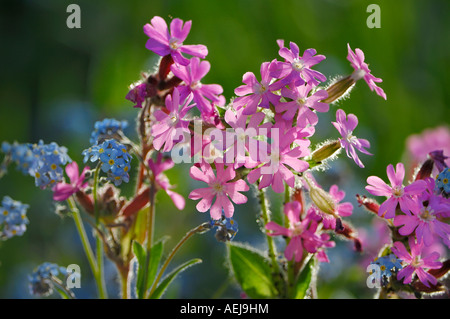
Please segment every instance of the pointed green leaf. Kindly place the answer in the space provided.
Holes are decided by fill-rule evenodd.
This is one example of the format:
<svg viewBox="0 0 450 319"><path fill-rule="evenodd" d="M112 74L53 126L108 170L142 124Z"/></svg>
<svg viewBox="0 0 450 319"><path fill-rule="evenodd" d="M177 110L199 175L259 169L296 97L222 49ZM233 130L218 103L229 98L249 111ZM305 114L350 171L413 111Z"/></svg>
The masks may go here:
<svg viewBox="0 0 450 319"><path fill-rule="evenodd" d="M145 274L145 270L147 265L147 253L145 248L136 241L133 242L133 251L136 257L138 262L138 266L136 288L138 298L140 299L144 298L145 292L151 285L155 279L159 264L161 260L163 249L163 244L167 238L165 236L151 247L147 270L147 274ZM144 280L146 280L146 285L144 281Z"/></svg>
<svg viewBox="0 0 450 319"><path fill-rule="evenodd" d="M157 299L161 298L161 297L166 290L170 283L175 279L177 275L185 270L190 267L198 263L200 263L203 261L200 259L193 259L179 266L166 276L164 279L158 286L155 290L150 297L150 299Z"/></svg>
<svg viewBox="0 0 450 319"><path fill-rule="evenodd" d="M144 282L144 270L146 259L146 251L144 247L136 241L134 241L133 244L133 252L137 259L138 265L136 284L136 288L137 294L139 299L142 299L142 297L145 291Z"/></svg>
<svg viewBox="0 0 450 319"><path fill-rule="evenodd" d="M292 298L295 299L304 299L306 295L306 293L311 283L312 275L315 266L314 257L311 257L310 259L297 278L296 283L295 281L294 288L292 294Z"/></svg>
<svg viewBox="0 0 450 319"><path fill-rule="evenodd" d="M272 272L268 260L259 252L255 250L236 243L228 243L228 256L230 264L237 281L245 292L250 298L271 298L277 295L277 291L272 280Z"/></svg>

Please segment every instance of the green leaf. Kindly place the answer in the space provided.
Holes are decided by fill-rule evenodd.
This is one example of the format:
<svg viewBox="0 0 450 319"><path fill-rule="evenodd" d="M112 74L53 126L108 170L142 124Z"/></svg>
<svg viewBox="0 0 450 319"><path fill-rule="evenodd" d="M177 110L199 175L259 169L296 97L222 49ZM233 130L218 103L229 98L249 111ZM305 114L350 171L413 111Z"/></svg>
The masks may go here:
<svg viewBox="0 0 450 319"><path fill-rule="evenodd" d="M242 288L249 297L258 299L265 298L272 298L277 295L277 291L272 280L272 272L267 259L259 252L255 250L236 243L228 243L228 255L229 261L236 279Z"/></svg>
<svg viewBox="0 0 450 319"><path fill-rule="evenodd" d="M136 241L134 241L133 244L133 252L137 259L138 264L136 288L137 294L139 299L142 299L143 295L145 291L144 282L144 269L146 261L146 251L144 247Z"/></svg>
<svg viewBox="0 0 450 319"><path fill-rule="evenodd" d="M200 259L193 259L179 266L166 276L164 279L150 296L150 299L157 299L161 298L161 297L166 290L170 283L175 279L177 275L185 270L190 267L194 265L202 262L202 260Z"/></svg>
<svg viewBox="0 0 450 319"><path fill-rule="evenodd" d="M147 253L145 248L136 241L133 242L133 251L137 259L139 267L138 266L136 288L138 299L143 299L146 291L151 285L155 279L159 264L161 260L163 249L163 245L167 237L163 237L163 238L154 244L151 249L148 264L147 270L147 274L145 274L145 271L147 263ZM144 281L146 276L146 284Z"/></svg>
<svg viewBox="0 0 450 319"><path fill-rule="evenodd" d="M293 289L291 298L296 299L304 299L306 295L306 293L311 283L312 278L312 274L314 270L315 263L314 261L314 257L311 257L307 264L305 266L302 271L298 276Z"/></svg>

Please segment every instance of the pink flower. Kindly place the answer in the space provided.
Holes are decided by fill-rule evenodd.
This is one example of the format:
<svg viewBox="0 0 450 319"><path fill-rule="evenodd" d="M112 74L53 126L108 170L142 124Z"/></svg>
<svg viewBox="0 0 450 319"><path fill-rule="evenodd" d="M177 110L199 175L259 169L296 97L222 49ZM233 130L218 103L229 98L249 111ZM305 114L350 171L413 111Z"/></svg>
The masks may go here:
<svg viewBox="0 0 450 319"><path fill-rule="evenodd" d="M152 159L148 159L148 165L154 176L156 184L159 188L163 189L172 200L174 204L179 210L183 210L185 206L185 201L184 197L179 194L172 191L173 186L170 183L167 177L162 173L165 171L170 169L174 166L174 162L170 159L166 159L163 161L162 153L158 153L156 161Z"/></svg>
<svg viewBox="0 0 450 319"><path fill-rule="evenodd" d="M244 109L240 109L235 112L230 107L225 113L224 119L231 128L232 129L226 131L224 135L223 148L226 149L224 156L226 163L234 163L234 167L235 169L244 165L248 168L252 168L259 164L260 157L259 152L262 148L261 146L264 142L255 138L262 135L267 136L268 131L271 126L269 122L262 124L265 117L265 113L259 112L249 115L244 115Z"/></svg>
<svg viewBox="0 0 450 319"><path fill-rule="evenodd" d="M295 172L303 172L310 166L307 162L298 158L309 155L309 149L303 146L309 143L309 141L305 141L306 143L300 146L295 147L291 150L291 145L295 140L297 143L297 128L295 127L286 132L280 131L279 139L273 136L274 142L270 144L267 150L267 155L262 158L262 162L266 162L266 164L251 171L247 177L249 183L254 184L261 178L259 185L259 189L271 186L275 193L280 193L284 192L284 181L289 186L293 188L295 187L295 175L288 167L292 168ZM271 133L275 130L272 128Z"/></svg>
<svg viewBox="0 0 450 319"><path fill-rule="evenodd" d="M359 167L364 168L363 164L356 153L355 149L363 153L369 155L373 155L364 148L370 148L370 142L365 139L359 139L353 135L353 131L356 127L358 123L357 117L353 114L348 114L348 117L343 110L339 109L336 113L336 122L332 122L332 123L341 135L343 137L339 139L341 144L345 149L348 157L353 159Z"/></svg>
<svg viewBox="0 0 450 319"><path fill-rule="evenodd" d="M201 212L205 212L210 208L210 214L212 219L217 220L221 218L223 209L225 217L230 218L233 216L234 208L232 201L236 204L243 204L247 202L247 197L238 192L248 191L249 187L244 180L240 179L234 182L229 182L237 176L232 166L228 166L225 170L223 163L215 162L217 178L209 163L201 162L199 168L195 166L191 167L190 171L190 175L193 179L207 183L209 187L196 189L191 192L188 197L191 199L196 200L201 199L199 203L196 206L197 210ZM216 198L214 204L212 203L214 198Z"/></svg>
<svg viewBox="0 0 450 319"><path fill-rule="evenodd" d="M417 206L417 201L412 197L420 194L426 189L426 183L422 180L415 181L406 187L402 185L405 174L404 165L401 163L397 163L395 172L392 163L387 168L387 175L391 183L391 186L387 185L383 180L376 176L371 176L367 178L367 183L370 185L365 187L368 192L376 196L385 196L389 198L381 204L377 215L382 216L387 219L393 218L398 204L400 204L400 209L406 214L410 215L410 211L415 210Z"/></svg>
<svg viewBox="0 0 450 319"><path fill-rule="evenodd" d="M79 168L77 163L74 161L66 165L65 169L66 173L70 180L70 185L64 182L58 183L52 189L54 193L53 196L53 200L58 201L63 201L67 199L72 195L88 186L88 182L83 183L85 176L86 172L90 169L88 166L84 167L84 168L81 174L79 174Z"/></svg>
<svg viewBox="0 0 450 319"><path fill-rule="evenodd" d="M326 77L321 73L310 68L325 59L325 55L316 55L316 49L306 49L302 57L299 56L299 48L294 42L290 42L290 50L284 47L284 41L277 41L280 47L279 55L285 59L285 62L276 61L271 63L269 70L272 77L282 80L277 83L277 87L278 89L285 85L295 84L296 86L300 86L306 82L316 86L321 82L326 81Z"/></svg>
<svg viewBox="0 0 450 319"><path fill-rule="evenodd" d="M269 231L268 236L285 236L291 239L285 249L284 254L288 260L294 260L299 263L303 257L303 249L310 253L316 253L322 247L332 247L336 244L328 239L331 237L326 233L317 234L318 226L317 222L307 216L302 221L300 216L301 210L301 203L294 201L296 202L290 202L284 205L284 212L289 221L289 228L283 227L272 221L266 224L265 228ZM323 252L319 251L318 256L322 262L328 262L328 258Z"/></svg>
<svg viewBox="0 0 450 319"><path fill-rule="evenodd" d="M449 128L445 126L425 130L421 133L412 135L407 138L407 148L414 162L413 164L414 166L418 163L425 161L430 153L434 151L442 150L444 155L450 156L450 132ZM450 158L445 158L445 164L450 167Z"/></svg>
<svg viewBox="0 0 450 319"><path fill-rule="evenodd" d="M313 110L317 112L328 112L329 108L329 105L320 101L327 98L328 94L326 90L319 90L310 95L310 93L313 88L312 84L305 84L307 85L295 86L291 89L286 88L282 88L281 92L282 96L293 100L292 101L279 103L276 107L276 111L279 113L284 113L282 117L286 120L292 120L297 112L297 126L305 127L309 124L315 126L318 122L318 116Z"/></svg>
<svg viewBox="0 0 450 319"><path fill-rule="evenodd" d="M158 16L156 16L151 19L151 24L144 25L144 33L151 38L147 39L146 48L161 56L171 55L175 63L182 65L188 65L190 60L186 58L180 53L185 53L194 56L205 58L208 53L207 47L203 45L184 45L183 42L189 33L192 22L188 20L183 26L183 21L177 18L172 20L170 26L170 34L165 20Z"/></svg>
<svg viewBox="0 0 450 319"><path fill-rule="evenodd" d="M404 236L410 235L415 232L418 242L423 242L426 246L430 246L435 242L435 233L444 240L444 242L450 238L450 225L438 219L438 216L449 211L450 207L443 202L441 197L434 194L434 181L431 177L426 180L427 186L427 190L422 195L418 197L418 201L420 204L417 208L411 211L412 215L396 215L393 222L395 226L403 226L399 229L399 233Z"/></svg>
<svg viewBox="0 0 450 319"><path fill-rule="evenodd" d="M348 54L347 59L351 62L351 66L354 68L354 72L352 73L351 77L355 82L363 78L366 82L371 90L375 90L375 92L386 100L386 95L382 88L378 87L376 83L382 82L382 79L376 77L371 74L371 70L368 68L368 64L364 62L365 57L363 51L357 48L354 53L351 48L348 43Z"/></svg>
<svg viewBox="0 0 450 319"><path fill-rule="evenodd" d="M253 72L248 72L243 75L243 79L242 81L245 85L240 86L234 91L239 97L234 100L233 104L237 110L245 106L243 114L246 115L254 114L259 106L267 109L270 108L270 103L276 105L281 97L271 92L276 90L274 86L271 82L273 78L269 74L269 68L270 62L265 62L261 64L260 72L262 80L258 82Z"/></svg>
<svg viewBox="0 0 450 319"><path fill-rule="evenodd" d="M151 134L154 136L153 145L157 151L162 149L162 152L167 152L171 150L176 142L181 140L183 132L189 133L188 125L190 121L182 120L186 114L194 105L189 105L192 100L191 94L185 101L180 101L180 95L178 89L174 88L172 95L168 95L166 98L165 103L167 109L170 113L169 114L159 109L154 112L154 115L156 119L156 123L151 127Z"/></svg>
<svg viewBox="0 0 450 319"><path fill-rule="evenodd" d="M193 99L202 115L209 116L213 115L214 111L211 102L218 104L222 104L224 102L222 98L218 96L223 92L223 88L217 84L203 84L199 81L210 71L210 63L207 61L200 61L200 58L195 57L190 60L190 64L186 66L172 64L171 69L175 76L181 79L185 83L178 86L180 93L182 99L187 97L191 92L193 95Z"/></svg>
<svg viewBox="0 0 450 319"><path fill-rule="evenodd" d="M414 237L410 236L408 241L411 253L408 252L403 243L399 242L395 242L393 247L391 249L396 256L408 265L398 272L397 276L398 280L404 278L403 283L408 284L412 282L413 273L417 274L418 278L425 286L430 287L430 282L433 286L437 284L436 278L432 275L425 271L426 268L431 269L436 269L441 267L442 263L436 260L439 258L439 253L434 252L424 257L421 256L423 247L423 243L416 244Z"/></svg>

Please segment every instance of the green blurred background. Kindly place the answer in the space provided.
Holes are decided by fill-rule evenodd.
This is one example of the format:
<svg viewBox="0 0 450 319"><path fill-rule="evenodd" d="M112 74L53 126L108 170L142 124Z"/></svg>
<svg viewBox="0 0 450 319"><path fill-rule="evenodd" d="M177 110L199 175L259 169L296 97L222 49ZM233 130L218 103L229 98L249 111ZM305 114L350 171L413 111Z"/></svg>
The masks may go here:
<svg viewBox="0 0 450 319"><path fill-rule="evenodd" d="M404 153L406 137L428 128L448 124L449 96L449 1L397 0L374 1L350 0L274 0L122 1L2 0L0 6L0 140L14 142L54 141L69 148L69 154L75 161L81 162L81 151L89 146L89 137L95 121L110 117L129 120L128 136L136 138L132 123L138 111L125 98L129 84L139 80L141 71L152 69L158 57L145 48L146 36L141 29L155 14L167 20L177 17L194 22L186 44L206 44L212 69L202 82L222 84L227 101L232 97L245 72L252 71L258 76L260 64L278 57L276 39L296 42L301 49L314 48L328 58L316 68L329 77L348 74L352 71L347 59L347 44L363 50L374 75L383 79L381 85L388 97L386 101L371 92L365 83L359 82L350 97L319 117L320 125L314 138L315 142L338 137L336 131L330 124L338 107L357 115L360 122L356 135L371 140L373 156L361 156L366 168L361 170L345 156L332 163L332 170L317 175L326 188L336 181L347 193L347 200L353 201L356 193L366 194L363 188L367 176L378 175L384 178L386 165L399 161ZM0 298L29 298L26 276L40 263L48 261L64 265L75 263L82 267L82 288L74 292L82 298L95 298L95 288L72 221L55 215L50 191L42 191L35 187L33 179L11 168L8 174L0 180L0 197L7 195L30 205L28 231L22 236L0 243ZM239 297L239 290L229 282L225 261L225 246L216 241L211 232L192 239L175 259L175 264L194 257L202 258L204 262L187 271L166 294L168 298L188 298ZM353 252L351 243L338 241L338 247L329 251L331 263L321 270L318 290L320 298L370 298L373 293L365 284L367 273L359 263L363 257ZM172 247L186 231L207 219L207 215L195 212L195 203L189 200L184 211L178 212L165 194L158 194L157 236L170 234L168 247ZM235 240L247 242L264 249L264 240L255 222L255 201L249 193L249 203L238 208L235 216L241 228ZM172 183L178 185L177 191L186 197L194 185L185 178L189 166L182 166L167 173ZM81 29L66 28L67 6L76 2L81 8ZM366 6L376 2L381 8L381 29L368 29ZM371 217L360 208L355 208L353 222L356 226L371 227ZM108 288L112 297L117 293L114 268L107 264ZM130 195L130 185L124 187L124 194ZM274 203L273 210L278 211L280 201Z"/></svg>

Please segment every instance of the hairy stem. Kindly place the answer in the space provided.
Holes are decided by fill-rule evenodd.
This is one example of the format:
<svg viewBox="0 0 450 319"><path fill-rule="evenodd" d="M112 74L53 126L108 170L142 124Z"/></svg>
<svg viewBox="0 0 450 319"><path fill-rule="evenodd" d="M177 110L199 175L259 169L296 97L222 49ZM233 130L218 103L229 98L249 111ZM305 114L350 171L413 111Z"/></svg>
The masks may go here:
<svg viewBox="0 0 450 319"><path fill-rule="evenodd" d="M98 285L98 291L100 299L107 299L107 295L106 286L104 279L103 268L103 243L101 238L97 233L96 238L97 269L96 278ZM94 173L93 195L95 223L96 229L99 229L99 215L100 213L98 207L98 192L97 192L99 176L100 165L98 165Z"/></svg>
<svg viewBox="0 0 450 319"><path fill-rule="evenodd" d="M274 274L280 274L280 268L277 259L277 255L275 243L272 237L270 236L266 233L267 243L268 243L269 257L271 259L273 270L274 268ZM259 190L259 197L261 208L262 217L264 224L264 226L268 224L270 222L270 218L267 199L266 198L264 190Z"/></svg>

